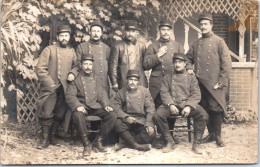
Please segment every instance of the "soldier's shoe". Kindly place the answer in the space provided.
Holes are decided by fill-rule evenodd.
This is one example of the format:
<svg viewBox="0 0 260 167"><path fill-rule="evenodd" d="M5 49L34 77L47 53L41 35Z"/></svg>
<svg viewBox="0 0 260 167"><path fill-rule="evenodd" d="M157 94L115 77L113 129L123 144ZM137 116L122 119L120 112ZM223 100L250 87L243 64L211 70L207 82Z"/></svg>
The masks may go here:
<svg viewBox="0 0 260 167"><path fill-rule="evenodd" d="M151 144L141 144L135 143L133 146L134 149L141 151L149 151L151 148Z"/></svg>
<svg viewBox="0 0 260 167"><path fill-rule="evenodd" d="M57 145L57 139L55 138L55 134L51 134L50 137L49 142L51 143L49 144L56 145Z"/></svg>
<svg viewBox="0 0 260 167"><path fill-rule="evenodd" d="M106 152L107 151L105 147L104 147L102 143L103 139L102 137L98 136L95 140L92 146L94 147L92 148L96 151L102 152Z"/></svg>
<svg viewBox="0 0 260 167"><path fill-rule="evenodd" d="M49 139L48 138L44 138L42 142L42 143L37 146L37 149L44 149L48 148L49 144Z"/></svg>
<svg viewBox="0 0 260 167"><path fill-rule="evenodd" d="M82 152L83 157L88 156L92 155L91 154L91 147L89 145L85 145L87 146L84 146L83 153Z"/></svg>
<svg viewBox="0 0 260 167"><path fill-rule="evenodd" d="M206 137L201 140L201 143L208 143L216 140L215 134L214 133L210 133L210 134L206 136Z"/></svg>
<svg viewBox="0 0 260 167"><path fill-rule="evenodd" d="M224 147L225 146L223 141L220 136L216 136L216 142L217 146L222 147Z"/></svg>
<svg viewBox="0 0 260 167"><path fill-rule="evenodd" d="M174 142L168 142L164 148L162 150L163 153L167 153L173 151L176 147L176 146Z"/></svg>
<svg viewBox="0 0 260 167"><path fill-rule="evenodd" d="M201 149L200 148L199 144L197 143L193 143L192 147L192 151L197 154L202 154L203 153Z"/></svg>
<svg viewBox="0 0 260 167"><path fill-rule="evenodd" d="M115 144L115 151L118 151L126 147L127 147L125 142L120 138L119 137L119 142Z"/></svg>

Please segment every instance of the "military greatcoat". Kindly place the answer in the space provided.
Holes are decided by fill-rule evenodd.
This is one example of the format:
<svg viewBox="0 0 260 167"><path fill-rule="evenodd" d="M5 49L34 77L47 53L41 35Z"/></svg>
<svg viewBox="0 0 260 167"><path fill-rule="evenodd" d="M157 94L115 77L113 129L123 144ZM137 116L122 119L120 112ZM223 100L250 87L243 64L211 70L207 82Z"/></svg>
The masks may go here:
<svg viewBox="0 0 260 167"><path fill-rule="evenodd" d="M56 89L61 85L64 92L66 93L67 87L67 79L68 75L71 71L71 69L75 67L77 64L77 57L75 52L74 49L69 47L65 48L60 47L58 43L56 45L52 45L45 48L40 55L36 67L36 73L41 84L40 89L40 94L37 104L38 102L37 109L37 115L40 117L46 118L50 118L54 115L53 114L52 112L55 106L56 102L55 95L52 94L54 94ZM47 103L45 103L46 101L50 96L51 95L52 100L49 99ZM43 107L44 105L47 110L48 108L48 111L43 111ZM54 85L57 85L54 87L50 87ZM63 97L64 99L64 94ZM47 112L48 114L45 113Z"/></svg>
<svg viewBox="0 0 260 167"><path fill-rule="evenodd" d="M143 64L145 70L149 70L152 69L149 81L149 90L154 101L155 99L159 93L161 86L163 77L165 74L172 73L174 70L172 59L174 53L181 53L185 52L181 44L173 40L165 41L161 39L157 40L159 41L156 41L150 45L147 49L144 59ZM160 47L161 47L166 45L168 50L166 54L159 58L158 57L157 53L158 53Z"/></svg>
<svg viewBox="0 0 260 167"><path fill-rule="evenodd" d="M200 38L194 42L187 53L187 56L189 61L187 69L192 68L191 64L194 64L194 71L199 81L208 91L214 98L219 104L222 108L225 113L226 111L225 89L213 89L214 85L217 83L223 84L224 86L228 86L229 79L231 70L231 61L230 52L226 44L223 39L216 35L212 32L210 34Z"/></svg>

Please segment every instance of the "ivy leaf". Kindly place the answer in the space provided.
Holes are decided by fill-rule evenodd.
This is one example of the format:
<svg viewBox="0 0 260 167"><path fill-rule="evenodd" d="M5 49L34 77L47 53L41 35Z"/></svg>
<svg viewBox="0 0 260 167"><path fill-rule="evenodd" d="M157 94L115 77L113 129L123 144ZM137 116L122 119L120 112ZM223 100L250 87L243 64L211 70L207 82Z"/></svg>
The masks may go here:
<svg viewBox="0 0 260 167"><path fill-rule="evenodd" d="M80 30L84 28L79 24L76 24L76 27L80 29Z"/></svg>
<svg viewBox="0 0 260 167"><path fill-rule="evenodd" d="M115 35L112 37L118 41L122 40L122 37L118 36L119 35Z"/></svg>
<svg viewBox="0 0 260 167"><path fill-rule="evenodd" d="M51 13L47 12L43 14L44 16L49 17L51 16Z"/></svg>
<svg viewBox="0 0 260 167"><path fill-rule="evenodd" d="M72 7L73 6L69 3L65 3L64 6L66 9L71 9Z"/></svg>
<svg viewBox="0 0 260 167"><path fill-rule="evenodd" d="M76 24L75 20L71 19L69 19L69 23L72 24Z"/></svg>
<svg viewBox="0 0 260 167"><path fill-rule="evenodd" d="M118 27L117 26L117 24L113 22L112 24L111 22L111 27L114 28Z"/></svg>
<svg viewBox="0 0 260 167"><path fill-rule="evenodd" d="M82 40L85 41L89 41L90 37L91 36L87 35L83 37Z"/></svg>
<svg viewBox="0 0 260 167"><path fill-rule="evenodd" d="M28 13L32 14L37 17L39 17L37 16L41 14L41 13L39 9L35 6L33 6L30 4L29 3L28 8L29 9Z"/></svg>
<svg viewBox="0 0 260 167"><path fill-rule="evenodd" d="M150 1L154 7L158 10L159 10L160 6L160 4L158 0L150 0Z"/></svg>
<svg viewBox="0 0 260 167"><path fill-rule="evenodd" d="M81 37L75 37L75 41L80 42L81 42Z"/></svg>
<svg viewBox="0 0 260 167"><path fill-rule="evenodd" d="M46 25L42 27L43 31L45 31L49 32L50 31L50 27Z"/></svg>

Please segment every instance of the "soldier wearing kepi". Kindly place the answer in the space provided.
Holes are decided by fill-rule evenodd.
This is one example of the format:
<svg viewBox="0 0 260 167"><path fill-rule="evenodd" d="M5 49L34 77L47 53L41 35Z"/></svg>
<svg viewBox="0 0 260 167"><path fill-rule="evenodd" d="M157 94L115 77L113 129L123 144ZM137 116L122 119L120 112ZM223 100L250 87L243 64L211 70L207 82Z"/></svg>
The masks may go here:
<svg viewBox="0 0 260 167"><path fill-rule="evenodd" d="M128 70L132 69L140 71L140 80L139 82L141 86L147 87L147 79L145 75L142 63L145 52L145 44L137 40L138 33L139 29L136 21L127 21L125 27L125 36L123 40L117 43L112 47L109 62L109 74L112 85L112 90L117 91L127 85L126 81L127 75Z"/></svg>
<svg viewBox="0 0 260 167"><path fill-rule="evenodd" d="M212 22L212 15L208 14L201 14L198 20L202 34L202 37L195 41L188 52L187 51L187 56L190 63L189 67L187 67L189 74L194 74L195 73L198 79L201 92L202 96L201 103L202 107L208 112L209 116L209 122L207 126L209 134L202 142L208 142L216 140L216 144L223 148L224 144L221 138L221 128L223 117L226 112L226 103L225 94L229 79L231 70L231 63L230 52L224 40L219 37L212 32L213 23ZM191 64L194 64L194 72L193 72Z"/></svg>
<svg viewBox="0 0 260 167"><path fill-rule="evenodd" d="M186 71L186 55L182 53L175 53L173 58L173 62L175 71L173 73L165 75L163 81L162 86L160 90L161 97L163 105L160 106L155 113L153 118L156 126L164 138L167 144L163 151L164 152L168 152L172 151L175 147L171 133L170 135L167 119L173 115L181 115L184 117L192 117L194 121L194 140L193 144L192 149L195 153L202 153L199 148L199 144L204 132L208 118L208 115L204 109L200 106L198 104L201 98L200 90L197 79L194 75L189 75Z"/></svg>
<svg viewBox="0 0 260 167"><path fill-rule="evenodd" d="M126 145L132 148L142 151L147 151L151 149L151 144L155 137L154 124L152 118L155 111L154 104L148 89L143 87L144 86L139 85L139 81L140 77L139 71L135 70L129 70L127 74L127 86L118 91L114 99L114 107L117 113L118 117L115 128L115 130L119 135L120 139L119 140L119 146L115 149L117 150L121 149L124 145Z"/></svg>
<svg viewBox="0 0 260 167"><path fill-rule="evenodd" d="M108 62L110 54L110 48L106 44L101 41L101 38L103 34L103 27L100 21L93 21L95 22L91 23L90 30L90 40L87 42L83 42L78 45L76 51L78 59L79 64L81 64L81 59L83 54L92 54L94 58L94 61L93 72L95 76L99 77L103 87L107 90L107 93L109 91L108 72Z"/></svg>
<svg viewBox="0 0 260 167"><path fill-rule="evenodd" d="M171 35L173 32L172 28L172 24L169 22L164 20L160 22L159 29L160 35L160 39L151 44L147 49L144 59L143 64L145 70L149 70L152 69L150 77L149 85L149 89L152 97L155 103L155 107L157 108L162 104L159 92L161 87L163 76L168 73L172 73L174 69L173 66L172 62L172 58L174 53L181 53L185 52L181 44L171 39Z"/></svg>
<svg viewBox="0 0 260 167"><path fill-rule="evenodd" d="M94 62L93 55L87 54L83 54L81 60L81 65L82 69L79 73L75 80L69 84L66 96L66 101L72 112L73 118L73 122L81 136L84 148L83 152L83 156L90 155L91 151L90 142L87 137L86 130L87 130L85 116L90 115L98 116L102 118L102 125L100 131L97 135L94 141L93 145L94 149L96 149L101 152L105 152L106 150L102 143L107 136L114 128L117 117L116 114L111 107L106 90L102 86L99 77L95 76L92 71ZM65 122L66 128L69 121ZM69 118L65 120L70 120Z"/></svg>
<svg viewBox="0 0 260 167"><path fill-rule="evenodd" d="M67 108L64 95L66 93L67 85L67 78L70 82L73 75L70 70L77 65L77 60L76 54L73 48L69 47L69 43L71 30L68 25L62 25L58 28L57 35L58 44L52 45L45 48L39 57L38 63L36 67L36 73L41 84L40 91L40 95L38 100L37 109L37 115L42 128L43 137L43 141L39 148L48 148L49 142L54 145L57 143L55 138L55 134L57 129L60 125L64 118L65 112ZM49 131L51 126L51 132Z"/></svg>

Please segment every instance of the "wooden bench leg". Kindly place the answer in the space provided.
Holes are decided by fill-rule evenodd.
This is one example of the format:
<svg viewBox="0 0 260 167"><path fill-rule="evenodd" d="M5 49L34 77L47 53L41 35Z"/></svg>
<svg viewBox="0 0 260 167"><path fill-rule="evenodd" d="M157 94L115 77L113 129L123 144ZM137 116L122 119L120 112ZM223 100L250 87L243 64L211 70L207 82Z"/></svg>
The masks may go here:
<svg viewBox="0 0 260 167"><path fill-rule="evenodd" d="M191 129L191 124L190 117L187 118L188 134L188 139L191 144L191 132L192 134Z"/></svg>

